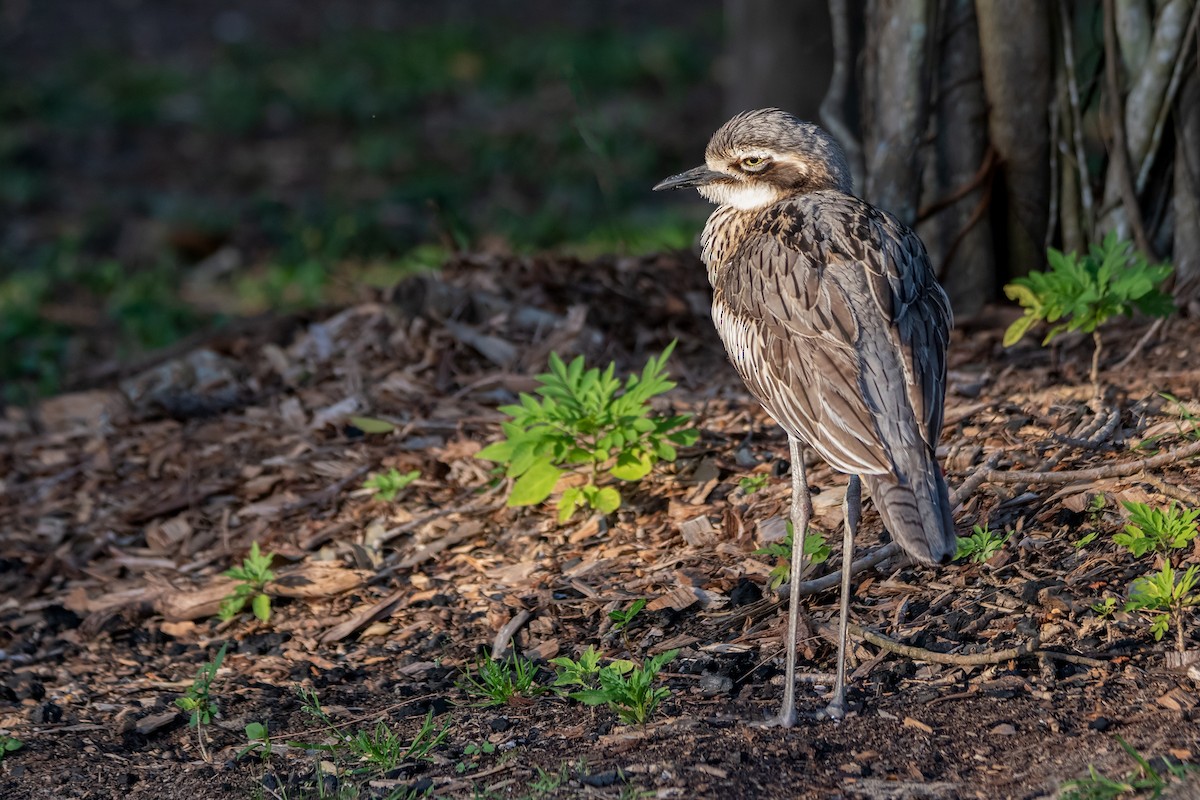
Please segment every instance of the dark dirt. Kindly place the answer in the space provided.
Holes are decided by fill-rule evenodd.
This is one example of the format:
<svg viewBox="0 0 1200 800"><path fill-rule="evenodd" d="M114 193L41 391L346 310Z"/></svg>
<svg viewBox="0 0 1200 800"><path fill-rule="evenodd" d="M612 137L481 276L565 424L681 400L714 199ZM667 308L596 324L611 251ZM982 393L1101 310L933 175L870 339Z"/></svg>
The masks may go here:
<svg viewBox="0 0 1200 800"><path fill-rule="evenodd" d="M1043 649L1095 659L1096 666L1031 655L978 667L923 664L860 643L854 650L851 717L839 724L806 719L792 731L755 727L778 703L784 605L755 599L772 563L754 553L757 525L786 509L785 442L737 382L696 304L703 301L703 274L691 256L592 262L486 258L449 264L440 278L415 278L388 296L263 341L250 332L212 352L205 383L175 360L149 370L171 390L137 394L147 375L71 410L70 397L48 401L28 415L10 409L0 453L3 587L0 726L26 743L0 765L4 797L271 797L270 786L303 780L319 759L284 742L328 742L301 708L292 686L312 686L334 721L369 730L382 718L410 738L429 709L451 731L430 762L414 762L378 782L448 796L630 796L634 789L665 797L1043 797L1093 763L1115 775L1130 769L1116 735L1151 757L1195 758L1194 682L1162 667L1168 639L1156 645L1133 614L1100 621L1088 605L1124 589L1141 567L1107 541L1120 527L1119 498L1167 504L1162 492L1187 492L1192 479L1182 463L1144 475L1021 492L987 485L963 500L958 522L1016 530L1011 542L987 564L931 570L894 564L857 576L854 621L900 641L938 652L987 654L1040 638ZM595 519L555 526L549 510L506 510L473 452L497 434L493 408L540 368L539 344L633 366L677 336L671 407L695 413L702 439L638 487L604 530ZM1062 450L1062 469L1141 458L1129 445L1157 432L1159 449L1181 442L1179 421L1155 391L1193 398L1200 375L1193 321L1175 321L1133 368L1109 373L1110 400L1124 410L1109 439L1080 450L1061 439L1088 417L1087 347L1003 354L995 326L968 326L955 334L944 453L953 487L995 451L1017 468ZM653 601L627 637L633 659L680 647L665 677L673 693L646 727L619 725L614 714L543 695L498 709L481 709L456 685L514 613L533 612L513 641L541 663L593 643L614 657L626 649L605 615L636 596ZM277 601L271 623L214 621L213 604L229 587L217 575L256 541L280 555L279 570L308 568L321 558L358 577L350 588ZM224 640L232 645L214 690L224 716L209 728L207 764L174 701ZM835 655L827 634L837 595L825 592L807 601L814 633L802 645L802 669L828 672ZM411 493L388 505L357 491L363 472L393 465L423 472ZM842 479L820 466L811 471L820 527L834 542ZM268 766L235 758L247 721L266 722L279 748ZM396 421L394 433L365 436L329 409L350 396L360 413ZM513 345L523 360L504 368L487 361L463 329ZM690 546L681 536L681 523L704 517L717 534ZM1145 329L1131 325L1108 338L1114 361ZM806 713L822 707L819 673L799 689ZM538 769L569 774L558 789L535 795ZM747 496L737 482L751 472L772 475L765 489ZM879 542L878 520L869 511L861 551ZM462 749L486 738L497 751L468 757ZM370 620L362 614L390 594L394 605ZM532 328L520 324L531 308L549 314ZM138 724L165 713L161 726L140 734ZM1079 549L1071 543L1093 529L1100 539ZM1104 511L1086 513L1095 496L1104 496Z"/></svg>

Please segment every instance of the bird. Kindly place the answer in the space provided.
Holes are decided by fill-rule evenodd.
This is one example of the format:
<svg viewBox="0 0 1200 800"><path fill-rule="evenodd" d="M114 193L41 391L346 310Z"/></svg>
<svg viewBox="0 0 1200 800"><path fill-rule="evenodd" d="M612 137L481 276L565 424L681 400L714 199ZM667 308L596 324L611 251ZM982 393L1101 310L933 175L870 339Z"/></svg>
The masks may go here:
<svg viewBox="0 0 1200 800"><path fill-rule="evenodd" d="M951 308L918 235L893 215L855 196L844 150L828 132L775 107L738 113L716 131L705 148L705 164L660 181L654 191L692 187L716 206L700 234L701 254L713 292L712 319L732 363L749 390L788 435L792 481L790 512L794 544L791 554L785 688L780 711L768 724L790 727L796 724L795 680L800 588L805 569L804 536L813 513L802 448L811 448L832 467L850 477L845 496L836 683L828 704L818 718L842 719L847 712L845 666L854 538L861 518L861 490L865 484L886 529L904 552L921 564L947 564L955 555L957 542L946 483L935 454L943 419Z"/></svg>

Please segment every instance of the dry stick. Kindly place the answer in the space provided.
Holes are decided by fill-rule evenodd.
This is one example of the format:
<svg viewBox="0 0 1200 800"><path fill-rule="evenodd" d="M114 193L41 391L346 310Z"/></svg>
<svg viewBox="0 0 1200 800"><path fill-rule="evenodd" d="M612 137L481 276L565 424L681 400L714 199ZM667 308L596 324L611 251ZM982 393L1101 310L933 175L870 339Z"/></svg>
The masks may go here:
<svg viewBox="0 0 1200 800"><path fill-rule="evenodd" d="M498 631L492 646L491 656L493 660L499 660L514 635L532 616L529 610L523 609Z"/></svg>
<svg viewBox="0 0 1200 800"><path fill-rule="evenodd" d="M1122 369L1129 365L1141 352L1149 342L1160 330L1166 324L1166 317L1161 317L1156 319L1146 332L1141 336L1130 352L1115 365L1113 369ZM1196 7L1200 8L1200 4Z"/></svg>
<svg viewBox="0 0 1200 800"><path fill-rule="evenodd" d="M1117 477L1126 477L1185 459L1200 455L1200 440L1184 446L1172 449L1156 456L1129 462L1122 462L1094 468L1056 472L1034 471L1011 471L991 469L985 473L982 482L1003 484L1035 483L1056 485L1084 481L1092 481Z"/></svg>
<svg viewBox="0 0 1200 800"><path fill-rule="evenodd" d="M1109 114L1112 131L1112 156L1116 167L1118 186L1138 248L1152 261L1157 260L1146 234L1132 174L1124 127L1124 109L1120 97L1118 66L1119 53L1116 40L1114 0L1104 0L1103 11L1106 80L1109 97Z"/></svg>
<svg viewBox="0 0 1200 800"><path fill-rule="evenodd" d="M1102 668L1108 666L1108 662L1083 656L1039 649L1040 642L1036 637L1030 641L1017 647L1004 650L972 654L959 654L943 653L901 643L883 635L864 628L854 623L850 623L849 630L852 635L890 652L920 661L960 666L970 666L991 665L1029 655L1036 655L1086 666Z"/></svg>

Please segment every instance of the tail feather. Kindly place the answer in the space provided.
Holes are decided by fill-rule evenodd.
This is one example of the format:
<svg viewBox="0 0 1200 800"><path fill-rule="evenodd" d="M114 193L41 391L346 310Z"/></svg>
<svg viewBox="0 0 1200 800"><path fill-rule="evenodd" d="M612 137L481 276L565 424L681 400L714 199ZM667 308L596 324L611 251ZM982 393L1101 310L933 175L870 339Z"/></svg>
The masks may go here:
<svg viewBox="0 0 1200 800"><path fill-rule="evenodd" d="M957 536L954 529L946 483L936 463L929 463L909 479L895 474L866 475L862 477L886 528L903 550L918 561L929 564L947 563L954 558L957 548Z"/></svg>

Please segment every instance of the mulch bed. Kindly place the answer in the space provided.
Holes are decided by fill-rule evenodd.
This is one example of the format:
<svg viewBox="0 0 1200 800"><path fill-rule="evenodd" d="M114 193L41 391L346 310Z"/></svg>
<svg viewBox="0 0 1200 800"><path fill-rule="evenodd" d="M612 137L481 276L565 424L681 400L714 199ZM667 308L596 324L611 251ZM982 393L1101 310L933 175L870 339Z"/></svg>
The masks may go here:
<svg viewBox="0 0 1200 800"><path fill-rule="evenodd" d="M293 690L297 684L315 689L335 722L372 730L380 718L411 739L428 712L451 732L429 759L365 778L325 775L327 797L355 782L363 798L405 790L447 797L691 797L1043 797L1093 764L1115 775L1131 768L1116 734L1148 756L1194 761L1200 750L1196 675L1164 666L1174 635L1154 643L1142 618L1120 612L1104 620L1089 608L1150 569L1110 543L1124 524L1121 501L1195 504L1195 469L1185 457L1142 471L1119 466L1189 445L1200 380L1200 323L1174 319L1127 365L1105 371L1106 395L1097 402L1087 378L1090 338L1058 349L1001 348L1002 314L955 331L942 451L964 534L975 524L1014 534L990 561L929 570L892 557L856 574L853 620L877 636L852 648L851 716L840 724L805 719L792 731L755 727L779 702L786 604L766 588L772 560L753 551L780 529L789 494L784 436L739 384L706 317L704 271L689 255L594 260L469 256L358 306L236 329L189 350L139 362L137 372L0 417L0 727L25 743L0 762L0 797L99 798L315 797L313 768L327 756L285 743L328 741ZM505 488L473 454L499 434L497 406L532 388L551 351L630 371L677 338L670 368L679 386L663 398L662 409L693 414L700 440L631 489L617 514L556 525L551 508L507 509ZM543 695L499 708L481 708L456 684L504 630L507 644L541 663L594 644L615 658L680 650L664 677L673 694L647 726L621 726L614 713ZM277 556L271 621L213 618L232 582L220 576L256 542ZM808 596L801 710L819 710L833 663L834 590ZM174 702L224 641L230 649L213 689L223 716L208 728L205 752ZM816 522L834 549L822 572L840 562L838 523L845 478L813 462ZM366 475L393 467L422 476L390 504L359 488ZM248 721L266 723L278 747L269 764L237 756ZM1098 469L1073 481L1007 483L997 472ZM1131 351L1147 327L1126 322L1105 335L1110 362ZM644 596L650 603L624 636L614 632L607 613ZM869 554L887 543L869 504L857 555ZM391 421L393 431L368 435L349 422L356 415ZM896 655L893 643L951 656L942 664ZM738 479L767 474L766 488L747 494ZM463 753L486 739L494 753Z"/></svg>

